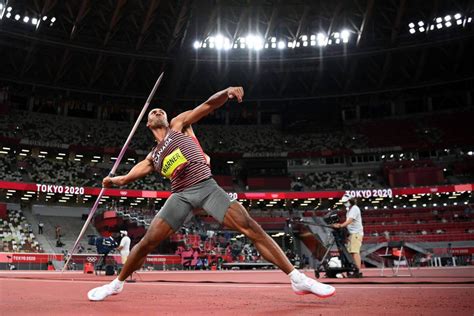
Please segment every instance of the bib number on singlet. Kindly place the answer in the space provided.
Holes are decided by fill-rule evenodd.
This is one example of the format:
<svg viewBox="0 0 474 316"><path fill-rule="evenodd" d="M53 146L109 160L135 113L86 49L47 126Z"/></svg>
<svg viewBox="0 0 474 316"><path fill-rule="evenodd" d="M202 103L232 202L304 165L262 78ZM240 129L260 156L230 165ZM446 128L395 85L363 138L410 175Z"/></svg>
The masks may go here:
<svg viewBox="0 0 474 316"><path fill-rule="evenodd" d="M171 179L175 174L177 172L183 168L189 162L178 147L177 149L165 157L164 157L161 171L162 175L169 179Z"/></svg>

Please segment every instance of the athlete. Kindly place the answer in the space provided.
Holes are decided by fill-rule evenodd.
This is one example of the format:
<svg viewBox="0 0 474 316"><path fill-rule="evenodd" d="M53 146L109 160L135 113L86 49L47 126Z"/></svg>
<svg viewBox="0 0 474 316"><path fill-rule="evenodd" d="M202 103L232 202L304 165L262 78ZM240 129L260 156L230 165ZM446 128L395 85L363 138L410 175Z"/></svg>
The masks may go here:
<svg viewBox="0 0 474 316"><path fill-rule="evenodd" d="M151 110L148 115L147 126L153 134L157 143L145 159L137 164L126 175L103 178L103 187L109 187L113 185L121 186L141 178L154 171L170 179L172 193L154 219L144 237L131 251L125 264L118 277L106 285L88 291L88 298L93 301L100 301L111 295L119 294L123 289L124 282L129 275L143 265L147 255L163 241L180 228L192 209L201 208L214 217L218 222L247 236L254 244L263 257L277 266L289 276L295 294L313 294L321 298L329 297L335 294L334 287L318 282L295 269L276 242L252 219L247 211L239 202L230 199L229 195L220 188L212 177L208 162L190 126L226 103L228 99L236 99L240 104L244 95L243 87L229 87L213 95L206 101L192 110L181 113L168 123L167 112L158 108Z"/></svg>

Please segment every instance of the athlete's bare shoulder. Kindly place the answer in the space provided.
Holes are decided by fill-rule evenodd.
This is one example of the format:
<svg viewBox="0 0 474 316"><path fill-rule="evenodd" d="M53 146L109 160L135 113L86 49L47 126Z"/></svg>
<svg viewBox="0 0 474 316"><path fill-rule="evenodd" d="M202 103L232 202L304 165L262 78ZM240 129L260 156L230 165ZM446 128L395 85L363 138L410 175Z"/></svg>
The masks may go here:
<svg viewBox="0 0 474 316"><path fill-rule="evenodd" d="M175 117L170 121L170 129L174 130L174 131L182 133L189 136L195 136L190 125L185 126L185 122L184 124L186 116L192 111L190 110L183 112Z"/></svg>

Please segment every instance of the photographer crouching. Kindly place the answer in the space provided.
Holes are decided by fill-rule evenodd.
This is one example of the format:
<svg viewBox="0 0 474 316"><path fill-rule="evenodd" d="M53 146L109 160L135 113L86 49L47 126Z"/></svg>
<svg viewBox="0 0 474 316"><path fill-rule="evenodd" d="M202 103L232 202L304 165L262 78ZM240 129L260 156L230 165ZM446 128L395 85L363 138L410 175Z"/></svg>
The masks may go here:
<svg viewBox="0 0 474 316"><path fill-rule="evenodd" d="M363 230L362 219L360 210L357 204L357 200L346 194L342 197L341 201L345 206L347 211L346 216L346 221L343 223L333 224L332 227L337 228L342 228L347 227L349 234L347 249L352 256L357 267L360 271L361 268L361 259L360 250L362 245L363 235L364 235ZM360 273L353 275L353 277L362 277L362 273L358 272Z"/></svg>

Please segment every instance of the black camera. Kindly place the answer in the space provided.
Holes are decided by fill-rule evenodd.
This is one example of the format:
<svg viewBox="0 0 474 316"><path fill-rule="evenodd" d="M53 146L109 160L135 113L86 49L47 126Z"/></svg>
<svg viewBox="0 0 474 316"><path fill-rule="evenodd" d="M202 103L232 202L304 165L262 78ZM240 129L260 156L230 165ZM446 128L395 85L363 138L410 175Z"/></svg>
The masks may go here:
<svg viewBox="0 0 474 316"><path fill-rule="evenodd" d="M329 213L324 216L323 217L324 222L328 225L330 225L335 224L340 222L340 218L336 211L330 211Z"/></svg>

